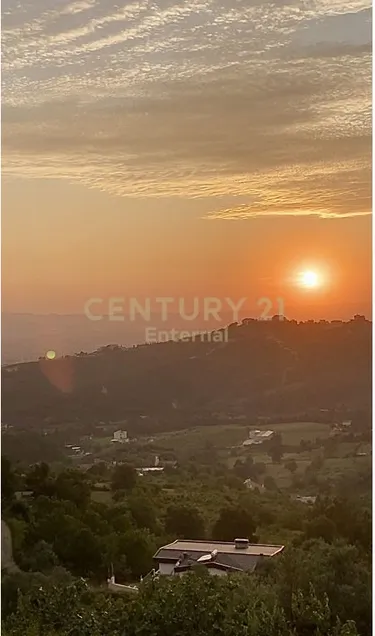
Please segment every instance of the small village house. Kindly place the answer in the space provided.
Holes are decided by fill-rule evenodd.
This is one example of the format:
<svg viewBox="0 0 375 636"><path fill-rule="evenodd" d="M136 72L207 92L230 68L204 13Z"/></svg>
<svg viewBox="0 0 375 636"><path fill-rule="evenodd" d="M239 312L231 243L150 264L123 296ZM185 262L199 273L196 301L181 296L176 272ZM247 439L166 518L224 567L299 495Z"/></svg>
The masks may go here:
<svg viewBox="0 0 375 636"><path fill-rule="evenodd" d="M126 443L129 442L127 431L121 430L119 430L114 432L112 442L122 443Z"/></svg>
<svg viewBox="0 0 375 636"><path fill-rule="evenodd" d="M155 571L157 575L181 575L197 566L207 567L210 575L226 575L232 573L253 572L261 561L275 556L283 551L284 546L278 545L250 544L248 539L236 539L232 542L221 542L178 540L162 547L156 552L154 559L158 567Z"/></svg>

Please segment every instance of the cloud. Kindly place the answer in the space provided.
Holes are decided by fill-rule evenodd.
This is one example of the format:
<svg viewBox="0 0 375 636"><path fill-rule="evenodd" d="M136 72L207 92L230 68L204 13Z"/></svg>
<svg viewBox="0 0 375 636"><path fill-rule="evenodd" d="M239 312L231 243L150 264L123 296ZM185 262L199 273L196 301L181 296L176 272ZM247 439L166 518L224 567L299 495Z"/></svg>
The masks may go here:
<svg viewBox="0 0 375 636"><path fill-rule="evenodd" d="M3 22L3 173L11 177L21 175L33 178L65 178L121 196L215 197L230 194L252 202L250 206L212 212L208 218L246 218L263 214L316 214L329 217L368 213L371 209L371 61L370 4L365 0L306 1L230 0L191 0L177 4L169 0L128 2L122 9L110 0L62 1L58 10L39 0L31 13L5 7ZM350 23L357 25L356 38L351 37Z"/></svg>

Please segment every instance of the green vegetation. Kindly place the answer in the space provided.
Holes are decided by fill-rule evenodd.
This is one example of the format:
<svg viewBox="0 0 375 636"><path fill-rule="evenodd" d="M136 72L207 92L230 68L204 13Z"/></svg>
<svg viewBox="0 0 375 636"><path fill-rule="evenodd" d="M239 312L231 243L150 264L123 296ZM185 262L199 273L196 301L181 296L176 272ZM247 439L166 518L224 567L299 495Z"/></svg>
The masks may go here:
<svg viewBox="0 0 375 636"><path fill-rule="evenodd" d="M262 636L369 636L371 632L371 324L359 318L347 323L246 322L230 327L230 343L208 354L205 343L186 343L137 347L131 350L110 347L91 354L18 366L18 371L3 370L3 419L9 425L3 434L2 489L2 520L7 532L6 556L2 573L2 626L5 636ZM242 535L254 542L286 545L283 554L261 563L254 573L218 578L199 567L183 577L140 581L152 569L155 550L176 538L230 540ZM113 568L117 582L137 584L139 594L110 595L105 582ZM251 429L273 429L273 438L259 445L243 445ZM131 441L125 444L112 444L113 431L125 427ZM135 469L154 465L156 455L164 472L141 474ZM350 427L335 426L346 420L353 420ZM70 447L79 446L76 456Z"/></svg>
<svg viewBox="0 0 375 636"><path fill-rule="evenodd" d="M257 636L356 636L370 633L371 603L369 576L354 549L340 546L332 548L321 542L286 552L271 570L248 576L235 576L223 579L206 576L204 572L185 575L182 579L175 578L143 584L137 597L112 597L90 589L82 582L66 585L42 585L19 597L16 609L3 620L3 633L7 636L62 636L81 635L88 636L153 635L180 636L237 636L242 633ZM324 577L322 562L330 568Z"/></svg>
<svg viewBox="0 0 375 636"><path fill-rule="evenodd" d="M114 444L101 437L100 450L85 457L67 458L51 465L57 473L69 467L90 470L97 478L98 484L105 482L106 488L96 487L92 494L94 500L107 502L111 500L111 486L108 479L108 466L115 462L141 467L153 465L156 454L167 471L171 471L175 465L194 471L196 475L211 469L214 464L224 473L227 467L232 470L242 481L250 477L262 484L268 475L272 477L279 489L317 491L316 480L324 488L327 484L336 482L350 472L353 476L371 463L371 447L368 442L371 420L370 414L361 429L355 432L336 434L332 438L332 425L319 422L275 422L265 425L275 431L276 437L272 443L250 446L243 446L250 429L260 426L253 421L248 424L216 424L166 433L157 433L153 437L143 436L127 444ZM11 459L17 462L20 468L26 468L30 464L23 459L29 450L25 445L22 430L11 433L19 442L12 447ZM96 436L91 438L76 438L75 443L91 451L96 445ZM320 463L314 466L315 477L311 483L305 478L312 461ZM249 461L254 465L249 471ZM53 433L44 437L53 437ZM4 451L8 448L5 442ZM291 465L296 469L290 470Z"/></svg>
<svg viewBox="0 0 375 636"><path fill-rule="evenodd" d="M116 428L115 422L126 420L128 433L134 437L209 425L238 417L251 421L262 415L281 421L313 421L324 421L321 409L340 412L345 419L347 411L371 408L371 351L372 323L359 317L347 322L312 322L247 320L229 327L229 341L225 347L202 342L166 343L124 349L120 347L105 347L93 353L23 364L2 368L2 421L26 432L45 430L55 435L61 432L82 436L97 433L102 425L101 436L108 438ZM57 460L53 438L47 437L54 457L43 456L50 461ZM6 434L8 448L14 452L13 431Z"/></svg>
<svg viewBox="0 0 375 636"><path fill-rule="evenodd" d="M347 489L345 498L339 495L341 481L336 484L336 492L319 496L314 505L306 505L273 488L250 492L225 464L205 468L198 477L190 464L157 476L139 477L131 466L105 467L98 465L85 472L69 469L55 475L47 464L36 465L21 473L3 459L3 517L13 535L13 556L21 572L2 572L3 632L8 636L70 636L77 633L98 636L127 634L201 634L205 636L250 633L255 635L369 636L370 632L371 598L371 511L369 482L360 475L354 493ZM232 540L239 535L247 536L253 542L281 543L286 545L283 555L261 565L256 573L222 580L207 578L207 572L199 570L183 579L164 580L141 584L138 597L112 597L103 586L113 563L117 582L137 582L153 568L152 557L158 547L177 537ZM107 503L92 501L99 473L112 489L112 500ZM29 490L31 495L21 500L14 495L16 491ZM249 460L248 469L257 464Z"/></svg>

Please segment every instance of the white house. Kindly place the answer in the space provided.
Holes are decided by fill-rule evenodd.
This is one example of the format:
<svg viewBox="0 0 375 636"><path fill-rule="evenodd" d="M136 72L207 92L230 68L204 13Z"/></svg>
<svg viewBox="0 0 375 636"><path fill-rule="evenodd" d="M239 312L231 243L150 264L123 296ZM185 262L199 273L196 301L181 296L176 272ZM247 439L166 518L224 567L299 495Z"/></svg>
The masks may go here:
<svg viewBox="0 0 375 636"><path fill-rule="evenodd" d="M158 565L157 575L181 575L199 565L206 567L211 575L226 575L230 573L253 572L262 559L272 557L282 552L284 546L276 545L250 544L248 539L236 539L232 542L220 542L177 540L172 543L162 547L154 554L154 559Z"/></svg>
<svg viewBox="0 0 375 636"><path fill-rule="evenodd" d="M115 432L114 431L112 442L124 443L129 442L129 437L128 439L127 431L119 430Z"/></svg>
<svg viewBox="0 0 375 636"><path fill-rule="evenodd" d="M270 430L262 430L256 429L256 430L250 430L248 439L243 442L243 446L251 445L260 444L271 439L274 435L274 431Z"/></svg>
<svg viewBox="0 0 375 636"><path fill-rule="evenodd" d="M317 497L318 496L305 496L295 495L293 498L294 500L305 504L309 504L311 505L315 504Z"/></svg>
<svg viewBox="0 0 375 636"><path fill-rule="evenodd" d="M137 473L142 476L143 475L147 473L159 473L164 471L164 467L160 466L160 462L158 454L157 456L156 454L154 462L154 466L150 467L138 468L136 468Z"/></svg>
<svg viewBox="0 0 375 636"><path fill-rule="evenodd" d="M154 473L160 473L164 471L164 467L156 466L152 467L148 467L140 468L136 468L136 470L139 475L143 475L149 473L153 474Z"/></svg>

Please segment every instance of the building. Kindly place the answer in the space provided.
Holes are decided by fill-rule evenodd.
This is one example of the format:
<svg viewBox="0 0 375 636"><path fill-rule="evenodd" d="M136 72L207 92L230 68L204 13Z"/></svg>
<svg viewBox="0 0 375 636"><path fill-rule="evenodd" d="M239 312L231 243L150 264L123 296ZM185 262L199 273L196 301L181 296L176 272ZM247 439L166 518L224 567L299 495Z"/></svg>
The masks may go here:
<svg viewBox="0 0 375 636"><path fill-rule="evenodd" d="M156 466L151 467L137 468L136 469L137 473L140 475L142 475L150 473L160 473L164 471L164 467Z"/></svg>
<svg viewBox="0 0 375 636"><path fill-rule="evenodd" d="M243 442L244 447L245 446L259 444L261 444L266 441L271 440L274 435L274 431L270 430L262 430L256 429L256 430L250 430L248 439Z"/></svg>
<svg viewBox="0 0 375 636"><path fill-rule="evenodd" d="M297 495L293 497L294 500L305 504L314 505L317 499L317 496L303 496Z"/></svg>
<svg viewBox="0 0 375 636"><path fill-rule="evenodd" d="M265 489L264 485L253 481L253 480L249 478L244 481L244 485L250 490L254 491L258 490L260 491L264 491Z"/></svg>
<svg viewBox="0 0 375 636"><path fill-rule="evenodd" d="M211 575L224 575L232 573L253 572L262 559L272 557L282 552L285 546L274 545L250 544L247 539L236 539L232 542L220 542L177 540L159 549L153 557L158 566L157 575L180 575L199 565L206 567Z"/></svg>
<svg viewBox="0 0 375 636"><path fill-rule="evenodd" d="M141 476L147 473L159 473L164 471L164 467L160 466L160 462L158 454L157 456L156 454L154 462L154 466L150 467L138 468L136 468L137 473Z"/></svg>
<svg viewBox="0 0 375 636"><path fill-rule="evenodd" d="M125 443L129 442L129 437L128 439L127 431L119 430L114 432L112 442Z"/></svg>
<svg viewBox="0 0 375 636"><path fill-rule="evenodd" d="M84 452L80 446L75 446L70 444L64 445L71 454L68 456L71 458L82 457L84 454Z"/></svg>
<svg viewBox="0 0 375 636"><path fill-rule="evenodd" d="M334 425L331 431L330 435L333 436L337 435L341 433L349 433L352 426L352 421L350 420L346 420L348 421L342 421L344 422L334 424Z"/></svg>

